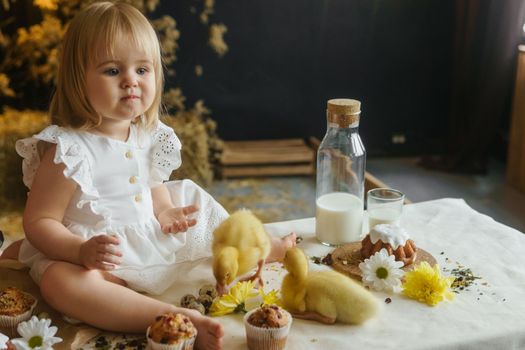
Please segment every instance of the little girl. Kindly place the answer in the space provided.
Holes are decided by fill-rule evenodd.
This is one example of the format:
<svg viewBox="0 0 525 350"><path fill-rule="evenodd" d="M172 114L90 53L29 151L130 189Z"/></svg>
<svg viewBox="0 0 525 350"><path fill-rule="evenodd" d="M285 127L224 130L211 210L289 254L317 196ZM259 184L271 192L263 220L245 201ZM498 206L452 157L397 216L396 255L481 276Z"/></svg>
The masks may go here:
<svg viewBox="0 0 525 350"><path fill-rule="evenodd" d="M66 315L103 329L124 332L144 332L155 316L167 312L180 312L189 316L198 329L197 348L220 349L223 333L221 325L195 311L176 307L139 293L160 294L180 276L176 273L178 263L209 256L213 230L228 214L210 195L189 180L163 183L181 163L180 151L181 145L173 130L159 121L163 78L160 47L155 33L149 22L138 10L127 4L102 2L91 5L72 19L64 39L56 92L51 102L50 113L55 124L31 138L19 140L15 148L23 158L24 182L30 189L23 220L26 239L11 246L3 254L4 258L14 256L29 266L32 278L39 284L42 296L51 306ZM295 235L291 234L282 240L274 239L271 258L276 259L282 256L285 248L294 245Z"/></svg>

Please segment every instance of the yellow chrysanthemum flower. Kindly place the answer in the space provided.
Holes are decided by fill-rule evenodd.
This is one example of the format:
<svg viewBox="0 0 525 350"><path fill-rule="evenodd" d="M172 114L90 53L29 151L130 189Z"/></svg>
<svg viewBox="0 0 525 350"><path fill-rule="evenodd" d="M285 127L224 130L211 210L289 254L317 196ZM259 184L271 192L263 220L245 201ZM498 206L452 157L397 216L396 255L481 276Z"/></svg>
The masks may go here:
<svg viewBox="0 0 525 350"><path fill-rule="evenodd" d="M272 290L266 294L264 292L263 288L260 288L260 293L262 300L262 305L276 305L282 307L282 301L278 294L280 292L276 290Z"/></svg>
<svg viewBox="0 0 525 350"><path fill-rule="evenodd" d="M450 290L451 285L454 281L454 277L445 277L441 276L439 265L435 264L433 268L426 262L422 262L412 271L405 273L404 281L402 286L403 290L403 294L410 298L414 299L427 304L430 306L434 306L445 299L450 300L454 298L454 294Z"/></svg>
<svg viewBox="0 0 525 350"><path fill-rule="evenodd" d="M225 294L220 297L215 299L210 309L210 316L220 316L228 314L234 312L242 312L246 313L245 304L246 300L255 297L260 293L254 290L253 281L245 281L243 282L239 282L231 288L229 293Z"/></svg>

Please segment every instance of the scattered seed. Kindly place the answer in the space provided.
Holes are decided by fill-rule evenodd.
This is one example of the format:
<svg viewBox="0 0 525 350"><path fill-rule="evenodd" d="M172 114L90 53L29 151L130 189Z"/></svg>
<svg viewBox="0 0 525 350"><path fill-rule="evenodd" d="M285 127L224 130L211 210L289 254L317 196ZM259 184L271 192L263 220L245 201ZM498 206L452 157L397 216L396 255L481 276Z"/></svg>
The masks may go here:
<svg viewBox="0 0 525 350"><path fill-rule="evenodd" d="M474 275L470 268L453 268L450 272L455 277L456 277L454 281L451 286L452 289L456 291L459 290L469 290L465 288L467 288L474 284L477 279L481 279L481 277Z"/></svg>
<svg viewBox="0 0 525 350"><path fill-rule="evenodd" d="M331 254L330 253L323 257L314 256L310 257L313 263L318 264L332 265L333 263L333 259Z"/></svg>
<svg viewBox="0 0 525 350"><path fill-rule="evenodd" d="M323 264L328 265L332 265L333 263L332 254L330 253L326 255L321 261Z"/></svg>
<svg viewBox="0 0 525 350"><path fill-rule="evenodd" d="M317 264L321 264L321 258L316 256L313 256L309 258L311 259L313 263Z"/></svg>

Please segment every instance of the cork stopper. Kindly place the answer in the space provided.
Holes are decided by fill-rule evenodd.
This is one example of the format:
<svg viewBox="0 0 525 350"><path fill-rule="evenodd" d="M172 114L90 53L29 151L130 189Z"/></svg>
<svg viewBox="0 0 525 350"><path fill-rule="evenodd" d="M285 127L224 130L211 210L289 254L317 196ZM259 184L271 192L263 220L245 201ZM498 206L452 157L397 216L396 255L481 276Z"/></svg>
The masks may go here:
<svg viewBox="0 0 525 350"><path fill-rule="evenodd" d="M359 122L360 108L361 103L357 100L351 99L332 99L327 101L327 118L328 122L337 124L343 128L348 127Z"/></svg>

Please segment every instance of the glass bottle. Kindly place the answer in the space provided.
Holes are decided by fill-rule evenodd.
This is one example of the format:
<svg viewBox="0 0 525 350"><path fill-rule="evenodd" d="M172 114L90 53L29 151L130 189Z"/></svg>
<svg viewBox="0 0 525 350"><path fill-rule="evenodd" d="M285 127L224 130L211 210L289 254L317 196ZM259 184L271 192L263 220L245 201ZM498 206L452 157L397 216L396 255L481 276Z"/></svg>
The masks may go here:
<svg viewBox="0 0 525 350"><path fill-rule="evenodd" d="M325 245L339 245L360 240L362 232L364 206L363 202L364 192L364 180L366 157L366 152L358 132L361 102L351 99L332 99L327 102L327 131L319 147L317 155L316 211L316 238Z"/></svg>

